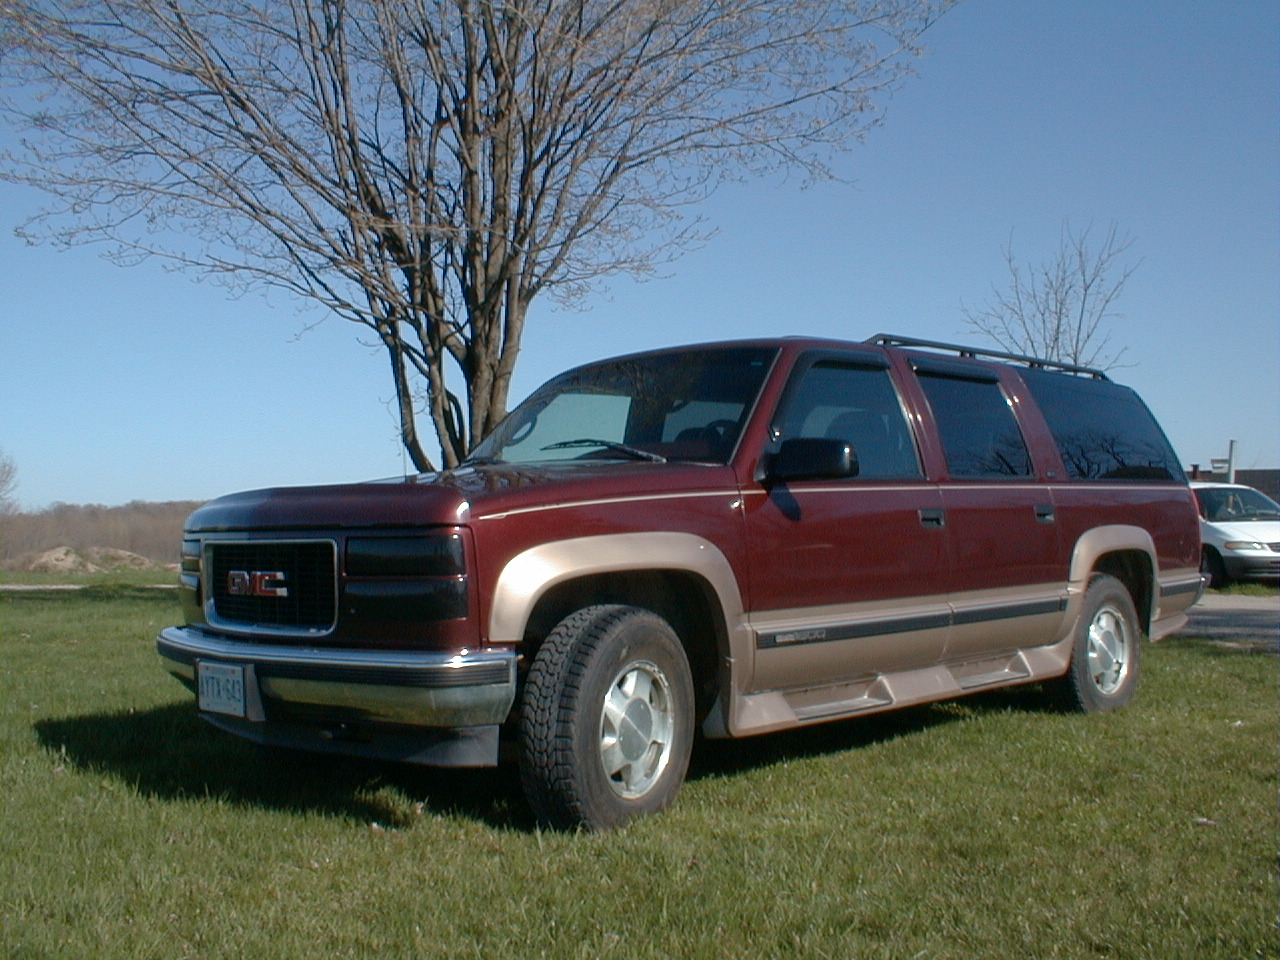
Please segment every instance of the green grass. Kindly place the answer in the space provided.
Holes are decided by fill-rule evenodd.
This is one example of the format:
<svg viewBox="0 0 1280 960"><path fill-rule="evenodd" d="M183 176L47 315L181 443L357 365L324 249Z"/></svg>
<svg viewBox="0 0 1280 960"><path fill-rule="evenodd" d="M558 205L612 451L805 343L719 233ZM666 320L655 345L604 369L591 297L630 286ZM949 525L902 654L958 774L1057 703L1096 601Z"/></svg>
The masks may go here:
<svg viewBox="0 0 1280 960"><path fill-rule="evenodd" d="M1255 582L1236 582L1214 592L1232 595L1238 595L1268 597L1276 597L1280 592L1276 585L1271 583Z"/></svg>
<svg viewBox="0 0 1280 960"><path fill-rule="evenodd" d="M38 586L57 585L98 586L126 586L151 585L173 587L178 584L178 573L170 570L139 570L117 569L88 574L56 573L44 573L28 571L0 571L0 585L34 585Z"/></svg>
<svg viewBox="0 0 1280 960"><path fill-rule="evenodd" d="M606 836L535 831L510 771L439 772L357 761L264 754L197 721L188 693L159 669L153 634L177 616L171 593L118 586L86 594L0 595L0 954L12 958L674 957L929 958L1252 959L1277 957L1277 659L1182 639L1148 647L1140 696L1125 712L1089 717L1053 712L1029 688L755 740L700 745L690 780L673 810Z"/></svg>

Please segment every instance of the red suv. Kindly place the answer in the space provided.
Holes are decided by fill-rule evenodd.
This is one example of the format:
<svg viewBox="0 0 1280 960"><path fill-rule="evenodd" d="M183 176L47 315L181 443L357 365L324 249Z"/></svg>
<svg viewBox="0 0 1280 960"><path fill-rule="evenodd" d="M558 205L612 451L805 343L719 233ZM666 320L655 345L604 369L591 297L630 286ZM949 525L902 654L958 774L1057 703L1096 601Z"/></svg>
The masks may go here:
<svg viewBox="0 0 1280 960"><path fill-rule="evenodd" d="M1202 590L1197 510L1175 454L1140 398L1099 371L882 335L863 344L791 338L691 346L600 361L562 374L531 395L456 470L383 482L251 492L216 499L190 516L183 545L184 626L163 630L157 647L168 669L196 692L201 716L225 730L264 743L449 766L496 765L502 740L516 743L523 785L540 821L605 829L669 804L684 778L693 736L740 737L1037 681L1086 712L1125 705L1138 682L1141 635L1156 639L1178 628Z"/></svg>

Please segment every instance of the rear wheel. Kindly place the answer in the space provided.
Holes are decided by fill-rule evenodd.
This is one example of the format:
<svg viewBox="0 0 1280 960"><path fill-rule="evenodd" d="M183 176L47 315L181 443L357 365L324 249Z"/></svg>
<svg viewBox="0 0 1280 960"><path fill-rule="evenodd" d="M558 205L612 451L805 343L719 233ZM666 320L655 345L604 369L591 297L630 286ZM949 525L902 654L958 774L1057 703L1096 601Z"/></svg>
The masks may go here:
<svg viewBox="0 0 1280 960"><path fill-rule="evenodd" d="M1138 682L1140 669L1141 633L1133 601L1126 587L1117 579L1108 575L1097 575L1091 581L1085 593L1083 608L1075 627L1075 639L1070 667L1061 684L1067 705L1084 712L1104 712L1124 706L1132 699Z"/></svg>
<svg viewBox="0 0 1280 960"><path fill-rule="evenodd" d="M646 609L616 605L586 607L562 621L544 641L528 673L521 711L521 780L532 809L541 823L561 828L611 829L634 817L662 810L674 800L686 773L693 738L694 698L690 667L679 639L666 621Z"/></svg>

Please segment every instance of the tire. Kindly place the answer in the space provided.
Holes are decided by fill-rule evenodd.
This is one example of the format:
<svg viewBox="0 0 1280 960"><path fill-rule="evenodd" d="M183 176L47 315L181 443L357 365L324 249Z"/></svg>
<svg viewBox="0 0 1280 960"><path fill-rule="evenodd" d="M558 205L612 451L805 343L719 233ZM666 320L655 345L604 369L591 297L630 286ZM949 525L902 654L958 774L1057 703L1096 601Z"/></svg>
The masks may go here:
<svg viewBox="0 0 1280 960"><path fill-rule="evenodd" d="M667 622L649 611L627 606L601 605L582 609L561 622L543 642L527 675L520 716L520 775L525 794L539 823L553 828L606 830L666 808L676 797L686 773L693 740L694 696L690 669L681 642Z"/></svg>
<svg viewBox="0 0 1280 960"><path fill-rule="evenodd" d="M1117 579L1108 575L1095 575L1085 593L1083 608L1074 628L1075 638L1070 667L1061 682L1064 702L1071 708L1083 712L1105 712L1125 706L1132 700L1139 680L1142 636L1133 600L1125 586Z"/></svg>
<svg viewBox="0 0 1280 960"><path fill-rule="evenodd" d="M1230 583L1223 560L1216 550L1207 546L1202 548L1200 571L1207 579L1207 586L1214 589L1219 589L1226 586Z"/></svg>

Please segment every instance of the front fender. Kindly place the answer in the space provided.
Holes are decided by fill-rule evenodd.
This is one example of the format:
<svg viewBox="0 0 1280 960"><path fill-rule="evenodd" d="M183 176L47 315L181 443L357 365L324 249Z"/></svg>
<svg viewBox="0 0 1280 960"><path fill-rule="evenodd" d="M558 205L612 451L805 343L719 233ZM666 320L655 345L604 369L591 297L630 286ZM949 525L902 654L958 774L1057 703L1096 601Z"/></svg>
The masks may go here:
<svg viewBox="0 0 1280 960"><path fill-rule="evenodd" d="M719 601L730 640L731 654L736 658L751 649L740 590L729 561L713 543L697 535L673 532L619 534L577 538L542 544L522 552L509 561L499 575L493 595L487 633L492 644L518 643L523 639L525 627L540 598L551 588L582 576L629 571L675 570L697 574L710 584Z"/></svg>

